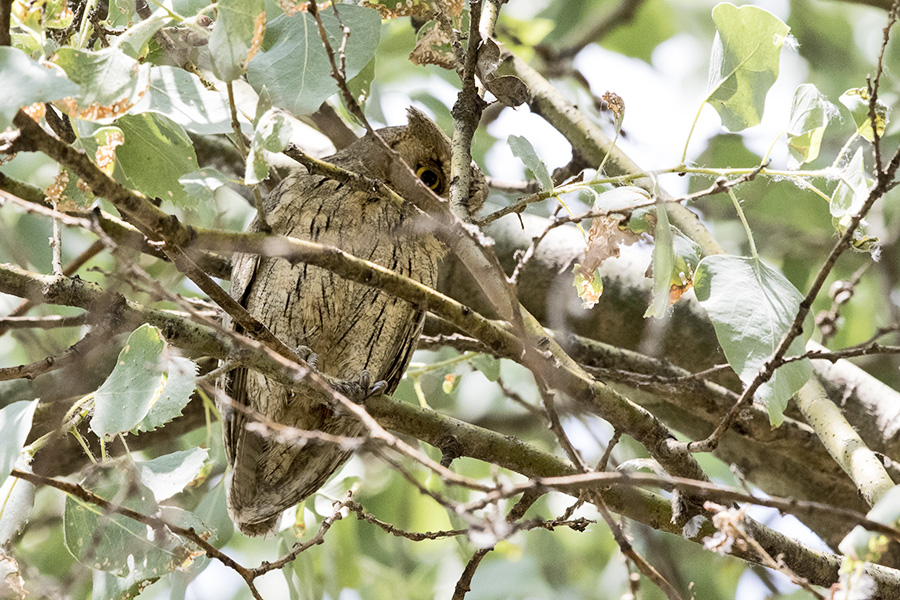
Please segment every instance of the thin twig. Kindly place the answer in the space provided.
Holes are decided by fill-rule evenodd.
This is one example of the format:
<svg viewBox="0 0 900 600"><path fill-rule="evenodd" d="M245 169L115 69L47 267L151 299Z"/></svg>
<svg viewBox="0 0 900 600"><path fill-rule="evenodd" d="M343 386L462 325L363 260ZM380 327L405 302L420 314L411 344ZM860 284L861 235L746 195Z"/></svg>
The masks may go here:
<svg viewBox="0 0 900 600"><path fill-rule="evenodd" d="M84 360L88 352L101 344L108 343L111 331L109 327L102 325L94 331L87 334L80 340L59 354L28 364L4 368L0 368L0 381L6 381L16 379L26 379L31 380L40 375L72 365Z"/></svg>
<svg viewBox="0 0 900 600"><path fill-rule="evenodd" d="M613 536L623 555L627 556L640 572L664 592L669 600L681 600L681 596L671 583L662 576L631 544L624 532L623 526L613 518L601 494L594 492L592 496L594 504L607 524Z"/></svg>
<svg viewBox="0 0 900 600"><path fill-rule="evenodd" d="M20 316L0 317L0 330L25 328L50 329L82 326L88 322L88 314L84 313L79 315L69 316L53 315L34 317Z"/></svg>
<svg viewBox="0 0 900 600"><path fill-rule="evenodd" d="M336 521L341 520L343 516L342 511L353 502L352 498L353 492L349 490L342 499L333 503L331 514L323 519L318 530L314 536L305 542L295 544L287 554L272 562L264 562L258 567L249 570L250 575L255 578L274 570L280 569L292 561L303 552L317 545L324 543L324 537Z"/></svg>

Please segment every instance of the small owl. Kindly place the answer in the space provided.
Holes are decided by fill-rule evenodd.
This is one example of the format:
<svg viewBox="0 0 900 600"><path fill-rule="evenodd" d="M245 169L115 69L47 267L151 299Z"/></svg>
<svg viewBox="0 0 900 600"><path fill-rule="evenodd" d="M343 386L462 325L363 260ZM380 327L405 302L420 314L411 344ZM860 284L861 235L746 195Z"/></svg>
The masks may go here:
<svg viewBox="0 0 900 600"><path fill-rule="evenodd" d="M304 264L292 265L283 259L237 254L234 258L230 294L288 346L313 353L317 370L339 386L367 380L385 382L380 391L391 394L399 383L411 357L424 322L423 309L378 290L343 279L330 271ZM335 246L355 256L372 261L433 288L445 248L389 198L351 189L340 182L299 169L284 179L266 200L267 220L272 232ZM275 530L281 511L294 505L316 492L349 457L352 451L326 442L284 443L246 427L251 421L243 413L223 406L225 450L232 470L228 484L228 505L231 516L246 535L265 535ZM360 436L364 428L352 417L335 413L318 391L308 388L289 389L253 371L241 368L233 370L225 387L233 402L242 404L280 424L342 436ZM420 111L410 108L407 126L383 128L378 133L406 162L429 188L446 198L450 182L450 145L448 137ZM386 171L370 164L377 140L368 135L325 160L350 171L374 178ZM466 211L473 215L483 204L486 190L482 173L475 168Z"/></svg>

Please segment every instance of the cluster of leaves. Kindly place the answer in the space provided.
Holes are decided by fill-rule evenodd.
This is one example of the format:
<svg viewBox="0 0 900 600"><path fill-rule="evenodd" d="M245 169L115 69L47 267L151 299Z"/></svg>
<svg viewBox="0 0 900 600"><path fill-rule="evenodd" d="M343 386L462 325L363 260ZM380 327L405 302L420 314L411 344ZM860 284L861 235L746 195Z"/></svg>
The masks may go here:
<svg viewBox="0 0 900 600"><path fill-rule="evenodd" d="M644 234L653 238L653 300L645 315L663 319L668 309L691 286L710 317L727 360L744 383L749 385L762 369L792 325L803 296L782 273L764 264L756 252L750 229L746 228L753 256L701 256L700 247L669 223L664 201L653 198L642 187L612 186L602 174L602 163L596 170L597 175L588 181L555 189L548 170L526 138L511 136L510 147L549 195L586 191L594 197L592 213L598 214L586 239L585 260L575 267L575 285L587 309L595 304L603 290L599 267L606 259L618 256L621 245L631 245ZM735 133L761 123L766 96L778 76L781 52L791 28L763 8L721 3L711 11L716 30L709 70L709 91L705 101L717 110L726 129ZM838 181L830 198L830 210L837 233L842 234L869 194L870 184L865 174L861 147L848 162L844 154L859 137L872 143L874 138L866 87L846 91L839 100L849 111L857 127L829 169L802 175L804 186L807 178L822 177ZM803 83L795 91L786 135L793 170L818 158L824 131L836 110L812 84ZM778 367L771 379L760 386L755 397L768 407L772 425L780 425L789 399L805 384L812 372L811 362L806 359ZM858 227L852 242L860 250L877 251L877 240ZM789 356L801 355L813 330L811 318L807 320L803 336L795 338L789 349ZM888 107L878 101L875 128L881 137L888 118ZM617 131L623 126L624 104L614 111ZM669 171L690 172L690 168L682 163ZM743 219L740 205L734 204Z"/></svg>
<svg viewBox="0 0 900 600"><path fill-rule="evenodd" d="M131 334L118 357L115 368L100 388L74 405L65 420L72 434L81 439L77 426L84 419L89 419L89 428L104 444L121 436L156 430L179 415L194 391L196 367L192 361L173 354L157 328L145 324ZM174 570L197 574L209 560L204 555L196 566L192 565L198 557L185 541L162 527L154 529L123 515L107 513L94 504L74 496L67 497L63 516L65 546L80 563L95 571L94 598L131 598L149 583ZM147 515L158 515L169 523L203 532L221 545L227 542L233 528L224 510L222 485L208 493L193 512L159 504L187 488L207 467L208 451L202 447L162 455L150 460L133 460L128 456L112 461L105 457L82 477L81 486L114 504ZM0 474L6 480L2 490L3 508L0 519L4 526L0 543L7 544L30 514L34 497L34 484L10 475L15 465L29 472L28 458L53 440L51 433L23 448L38 400L12 403L0 410L0 421L9 432L0 448Z"/></svg>
<svg viewBox="0 0 900 600"><path fill-rule="evenodd" d="M38 121L45 115L45 101L69 118L74 147L87 153L105 173L132 189L184 209L195 209L227 184L252 185L268 177L267 152L283 150L294 125L284 111L300 116L314 111L337 89L315 19L305 11L267 19L265 2L226 1L209 6L184 3L158 8L150 15L138 16L134 3L110 3L108 15L76 22L65 3L14 3L13 45L0 48L0 73L7 85L0 106L0 129L6 129L21 107ZM195 363L172 353L158 330L145 324L130 335L112 373L96 391L80 399L66 417L65 427L80 439L77 427L84 418L101 441L102 461L82 477L81 486L116 505L195 531L217 547L229 540L233 528L225 512L223 484L210 489L190 512L162 503L208 476L211 465L206 449L181 450L144 461L106 458L105 443L155 430L180 415L195 389ZM130 598L166 573L178 572L181 590L210 560L184 539L163 528L154 528L121 515L110 514L85 500L69 496L62 516L66 547L77 560L94 571L93 598ZM8 543L28 517L35 492L31 483L9 476L19 456L29 457L54 440L49 434L22 450L37 401L12 403L0 412L4 432L3 449L2 545ZM319 17L335 49L340 47L346 27L352 32L344 48L346 76L353 77L371 65L381 31L381 20L376 10L343 4ZM200 169L191 136L239 132L251 135L245 180L237 181L212 168ZM96 199L68 168L62 167L45 195L64 210L86 207ZM233 122L226 91L232 81L244 77L261 96L255 117L239 109ZM205 75L191 65L208 63L212 72ZM90 35L92 24L107 35L100 37ZM17 464L27 471L27 461Z"/></svg>

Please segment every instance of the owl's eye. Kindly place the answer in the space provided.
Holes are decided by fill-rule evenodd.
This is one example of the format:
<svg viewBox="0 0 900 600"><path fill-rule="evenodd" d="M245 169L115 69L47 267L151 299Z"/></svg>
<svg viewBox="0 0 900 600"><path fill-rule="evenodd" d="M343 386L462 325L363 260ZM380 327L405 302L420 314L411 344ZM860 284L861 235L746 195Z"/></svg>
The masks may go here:
<svg viewBox="0 0 900 600"><path fill-rule="evenodd" d="M419 165L416 171L416 174L425 185L436 192L441 194L443 187L443 174L435 168L430 166L425 166Z"/></svg>

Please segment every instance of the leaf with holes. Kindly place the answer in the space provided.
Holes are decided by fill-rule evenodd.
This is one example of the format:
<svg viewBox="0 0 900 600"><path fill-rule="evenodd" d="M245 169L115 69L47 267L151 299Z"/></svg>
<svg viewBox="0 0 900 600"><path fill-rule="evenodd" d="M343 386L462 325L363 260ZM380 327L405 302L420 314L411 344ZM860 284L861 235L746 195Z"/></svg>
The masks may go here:
<svg viewBox="0 0 900 600"><path fill-rule="evenodd" d="M65 77L59 70L42 66L19 49L8 47L0 47L0 78L3 82L4 92L0 96L0 131L6 129L19 109L35 103L54 100L69 96L76 96L80 94L79 86Z"/></svg>
<svg viewBox="0 0 900 600"><path fill-rule="evenodd" d="M216 3L217 19L209 40L210 57L215 75L225 81L231 81L240 77L247 68L248 64L258 51L266 26L265 3L261 0L220 0Z"/></svg>

